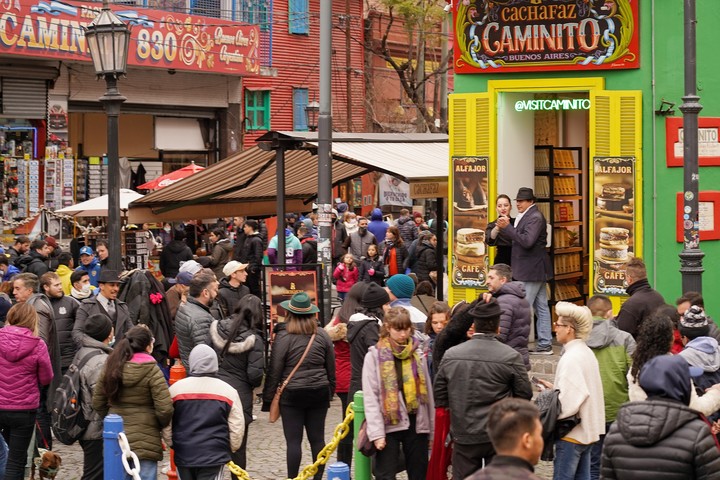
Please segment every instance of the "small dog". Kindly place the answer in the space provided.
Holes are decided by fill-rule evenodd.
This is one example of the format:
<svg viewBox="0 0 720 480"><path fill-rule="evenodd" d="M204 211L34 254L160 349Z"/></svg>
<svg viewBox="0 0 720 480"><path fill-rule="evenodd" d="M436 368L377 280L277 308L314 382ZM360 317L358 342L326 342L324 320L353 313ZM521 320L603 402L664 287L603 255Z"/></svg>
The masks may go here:
<svg viewBox="0 0 720 480"><path fill-rule="evenodd" d="M30 480L35 480L35 471L38 470L40 480L49 479L55 479L62 463L60 455L52 451L41 448L38 448L40 456L35 458L31 467L31 473Z"/></svg>

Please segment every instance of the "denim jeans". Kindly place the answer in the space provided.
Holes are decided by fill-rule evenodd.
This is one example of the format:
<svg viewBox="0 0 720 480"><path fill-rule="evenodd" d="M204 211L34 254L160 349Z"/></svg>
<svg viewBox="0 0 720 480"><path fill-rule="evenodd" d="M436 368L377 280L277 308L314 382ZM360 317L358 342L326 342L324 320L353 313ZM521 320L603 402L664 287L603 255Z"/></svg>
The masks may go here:
<svg viewBox="0 0 720 480"><path fill-rule="evenodd" d="M2 430L9 449L8 452L6 468L4 480L22 480L25 475L25 467L27 462L28 450L33 434L35 427L36 410L20 410L16 411L6 410L0 410L0 427Z"/></svg>
<svg viewBox="0 0 720 480"><path fill-rule="evenodd" d="M558 440L555 444L555 452L553 480L590 480L590 471L592 444L586 445L576 444L562 440Z"/></svg>
<svg viewBox="0 0 720 480"><path fill-rule="evenodd" d="M600 439L592 445L591 458L591 480L599 480L600 476L601 468L601 464L602 450L604 443L605 435L600 435ZM605 433L609 432L610 427L612 426L613 422L607 422L605 426Z"/></svg>
<svg viewBox="0 0 720 480"><path fill-rule="evenodd" d="M145 460L141 459L140 462L140 472L139 472L141 480L157 480L157 461L151 460ZM125 480L132 480L132 476L125 473Z"/></svg>
<svg viewBox="0 0 720 480"><path fill-rule="evenodd" d="M544 349L552 347L552 338L551 317L548 302L546 287L546 282L523 282L525 287L526 295L526 299L532 307L534 312L537 316L537 326L536 330L537 344L537 348Z"/></svg>
<svg viewBox="0 0 720 480"><path fill-rule="evenodd" d="M8 453L9 449L2 435L0 435L0 478L4 478L6 467L8 457Z"/></svg>

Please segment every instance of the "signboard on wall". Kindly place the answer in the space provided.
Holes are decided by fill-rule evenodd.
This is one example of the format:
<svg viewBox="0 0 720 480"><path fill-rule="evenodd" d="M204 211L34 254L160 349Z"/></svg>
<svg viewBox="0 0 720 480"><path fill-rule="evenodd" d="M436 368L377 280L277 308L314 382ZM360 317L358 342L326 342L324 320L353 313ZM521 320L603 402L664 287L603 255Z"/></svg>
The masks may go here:
<svg viewBox="0 0 720 480"><path fill-rule="evenodd" d="M591 239L594 277L593 282L593 292L608 295L626 295L627 282L625 276L626 263L635 255L635 194L634 190L636 170L635 157L594 157L593 162L594 221L593 226L594 235Z"/></svg>
<svg viewBox="0 0 720 480"><path fill-rule="evenodd" d="M698 158L699 166L720 166L720 118L714 117L698 117ZM666 165L669 167L683 167L684 145L683 117L666 117Z"/></svg>
<svg viewBox="0 0 720 480"><path fill-rule="evenodd" d="M241 75L259 73L259 31L256 25L241 25L225 20L166 11L135 8L131 6L111 3L110 8L132 28L128 58L128 65L134 66ZM101 9L99 4L68 1L38 1L16 2L7 1L0 4L0 54L6 54L47 59L91 62L83 29L97 16Z"/></svg>
<svg viewBox="0 0 720 480"><path fill-rule="evenodd" d="M525 71L622 69L639 68L638 19L638 0L599 0L587 1L565 0L464 0L454 2L454 72L459 73L517 72Z"/></svg>
<svg viewBox="0 0 720 480"><path fill-rule="evenodd" d="M488 259L485 238L485 231L488 222L487 217L488 202L487 197L489 157L453 157L452 162L453 202L452 241L452 268L451 281L453 287L484 288L487 282Z"/></svg>

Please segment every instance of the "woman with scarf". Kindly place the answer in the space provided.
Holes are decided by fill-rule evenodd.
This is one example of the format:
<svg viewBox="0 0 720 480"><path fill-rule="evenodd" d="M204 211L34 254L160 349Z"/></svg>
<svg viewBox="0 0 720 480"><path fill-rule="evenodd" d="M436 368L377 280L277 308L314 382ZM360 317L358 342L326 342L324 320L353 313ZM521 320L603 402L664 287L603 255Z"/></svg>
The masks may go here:
<svg viewBox="0 0 720 480"><path fill-rule="evenodd" d="M398 227L394 226L390 226L386 232L385 240L382 247L384 264L386 265L386 273L388 278L396 274L405 273L406 264L406 260L408 256L408 251L404 244Z"/></svg>
<svg viewBox="0 0 720 480"><path fill-rule="evenodd" d="M393 480L398 469L401 449L404 454L408 480L422 480L426 478L428 462L428 442L433 429L434 404L431 384L426 361L422 353L419 342L413 336L413 328L409 314L402 307L392 307L386 313L377 345L370 348L365 359L362 378L368 439L373 441L377 450L374 473L376 480Z"/></svg>

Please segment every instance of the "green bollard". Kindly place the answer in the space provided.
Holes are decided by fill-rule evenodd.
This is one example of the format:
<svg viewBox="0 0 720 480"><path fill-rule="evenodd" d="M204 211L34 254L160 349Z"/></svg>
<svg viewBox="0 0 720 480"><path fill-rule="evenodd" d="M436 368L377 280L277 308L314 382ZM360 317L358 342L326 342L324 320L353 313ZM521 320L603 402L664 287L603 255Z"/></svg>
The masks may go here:
<svg viewBox="0 0 720 480"><path fill-rule="evenodd" d="M355 393L353 401L354 418L353 422L354 430L354 446L355 444L353 465L354 469L354 480L371 480L371 460L360 452L357 448L357 440L361 424L365 419L363 394L361 390Z"/></svg>

